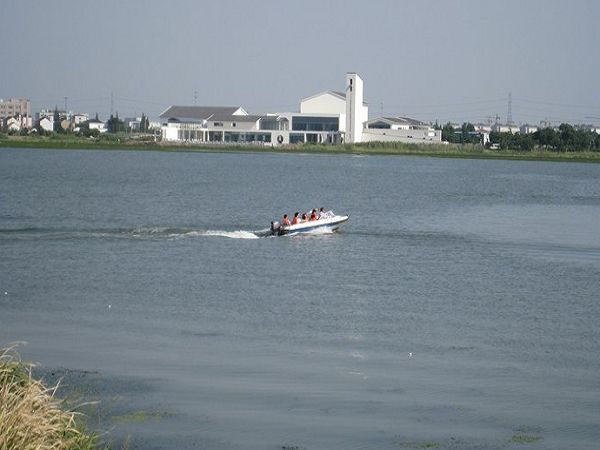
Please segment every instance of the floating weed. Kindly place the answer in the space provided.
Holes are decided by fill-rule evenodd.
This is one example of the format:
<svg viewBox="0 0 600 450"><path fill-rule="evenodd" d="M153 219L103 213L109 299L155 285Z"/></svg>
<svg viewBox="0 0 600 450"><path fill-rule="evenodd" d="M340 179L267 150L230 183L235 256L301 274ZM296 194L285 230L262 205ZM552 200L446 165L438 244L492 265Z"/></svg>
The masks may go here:
<svg viewBox="0 0 600 450"><path fill-rule="evenodd" d="M114 421L121 424L132 423L145 423L150 421L154 421L159 422L163 418L172 416L172 414L167 412L161 411L150 411L140 410L138 411L134 411L123 415L113 416L112 419Z"/></svg>
<svg viewBox="0 0 600 450"><path fill-rule="evenodd" d="M413 441L399 441L395 443L399 448L412 449L440 449L440 444L436 442L430 441L423 441L419 442Z"/></svg>
<svg viewBox="0 0 600 450"><path fill-rule="evenodd" d="M512 436L511 441L512 443L519 444L529 444L534 443L543 439L543 437L539 435L530 434L523 432L519 431Z"/></svg>
<svg viewBox="0 0 600 450"><path fill-rule="evenodd" d="M518 444L531 444L539 441L543 439L542 434L541 436L542 429L538 427L521 427L517 429L513 435L510 440L511 443Z"/></svg>

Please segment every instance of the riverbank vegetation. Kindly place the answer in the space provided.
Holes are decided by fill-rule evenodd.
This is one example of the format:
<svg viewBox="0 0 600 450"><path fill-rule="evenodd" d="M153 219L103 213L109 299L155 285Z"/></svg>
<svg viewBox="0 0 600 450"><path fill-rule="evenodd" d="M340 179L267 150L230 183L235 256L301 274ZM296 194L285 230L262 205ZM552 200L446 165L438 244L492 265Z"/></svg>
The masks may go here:
<svg viewBox="0 0 600 450"><path fill-rule="evenodd" d="M523 134L517 133L493 131L489 132L489 140L486 144L486 148L491 149L520 151L525 152L538 151L542 150L548 152L600 152L600 134L587 128L575 127L564 122L557 129L548 127L539 129L532 133ZM476 131L475 126L470 123L463 123L460 128L455 128L450 124L441 127L443 140L450 143L459 144L482 144L482 133Z"/></svg>
<svg viewBox="0 0 600 450"><path fill-rule="evenodd" d="M0 450L97 450L101 446L98 434L86 432L82 424L82 415L66 409L64 403L55 396L58 385L50 388L32 377L31 365L23 363L13 348L0 349Z"/></svg>
<svg viewBox="0 0 600 450"><path fill-rule="evenodd" d="M303 144L275 147L268 145L259 145L210 143L206 144L190 143L175 144L161 142L151 134L106 133L87 136L81 136L70 133L53 133L43 136L28 136L0 134L0 147L31 148L137 150L199 152L260 152L383 155L406 155L453 158L534 160L590 162L600 162L600 150L596 146L600 141L600 134L587 132L597 136L584 135L563 126L563 132L539 130L538 137L505 133L489 136L500 143L486 146L476 142L425 144L415 144L396 142L373 142L357 144L336 145L316 144ZM587 143L587 149L578 149L582 143ZM522 145L522 139L527 139L528 145Z"/></svg>

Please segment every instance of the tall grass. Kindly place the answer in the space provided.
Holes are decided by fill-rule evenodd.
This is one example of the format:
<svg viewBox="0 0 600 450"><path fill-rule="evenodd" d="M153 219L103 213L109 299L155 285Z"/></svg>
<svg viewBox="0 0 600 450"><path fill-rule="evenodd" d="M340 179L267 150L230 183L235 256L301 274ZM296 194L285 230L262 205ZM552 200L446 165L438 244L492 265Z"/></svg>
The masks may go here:
<svg viewBox="0 0 600 450"><path fill-rule="evenodd" d="M63 403L54 396L59 385L50 388L32 377L32 365L22 362L14 346L3 349L0 349L0 450L90 450L98 448L99 438L97 434L86 433L80 423L79 413L66 410Z"/></svg>

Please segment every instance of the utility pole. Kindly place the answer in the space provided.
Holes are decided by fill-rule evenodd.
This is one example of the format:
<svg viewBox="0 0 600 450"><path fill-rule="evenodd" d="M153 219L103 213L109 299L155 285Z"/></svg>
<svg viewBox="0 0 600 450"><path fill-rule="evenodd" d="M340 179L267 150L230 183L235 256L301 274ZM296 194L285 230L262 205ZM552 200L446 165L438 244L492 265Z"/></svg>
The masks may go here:
<svg viewBox="0 0 600 450"><path fill-rule="evenodd" d="M507 121L507 125L510 126L512 125L512 94L510 91L508 94L508 104Z"/></svg>

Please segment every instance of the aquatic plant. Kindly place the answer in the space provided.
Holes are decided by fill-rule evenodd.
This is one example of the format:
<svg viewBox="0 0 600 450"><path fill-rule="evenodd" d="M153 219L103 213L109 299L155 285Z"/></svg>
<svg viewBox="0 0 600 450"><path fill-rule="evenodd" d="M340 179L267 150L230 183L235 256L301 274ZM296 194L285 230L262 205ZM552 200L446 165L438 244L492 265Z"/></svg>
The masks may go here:
<svg viewBox="0 0 600 450"><path fill-rule="evenodd" d="M396 442L396 444L399 448L412 449L440 449L440 444L436 442L428 441L417 442L413 441L403 441L399 442Z"/></svg>
<svg viewBox="0 0 600 450"><path fill-rule="evenodd" d="M0 350L0 450L88 450L97 449L99 445L99 435L85 431L81 425L81 414L66 410L62 401L55 397L58 385L48 388L40 381L32 379L32 365L22 362L14 346Z"/></svg>
<svg viewBox="0 0 600 450"><path fill-rule="evenodd" d="M511 437L511 442L517 444L527 444L534 443L542 439L543 439L541 435L527 433L522 431L518 431Z"/></svg>

